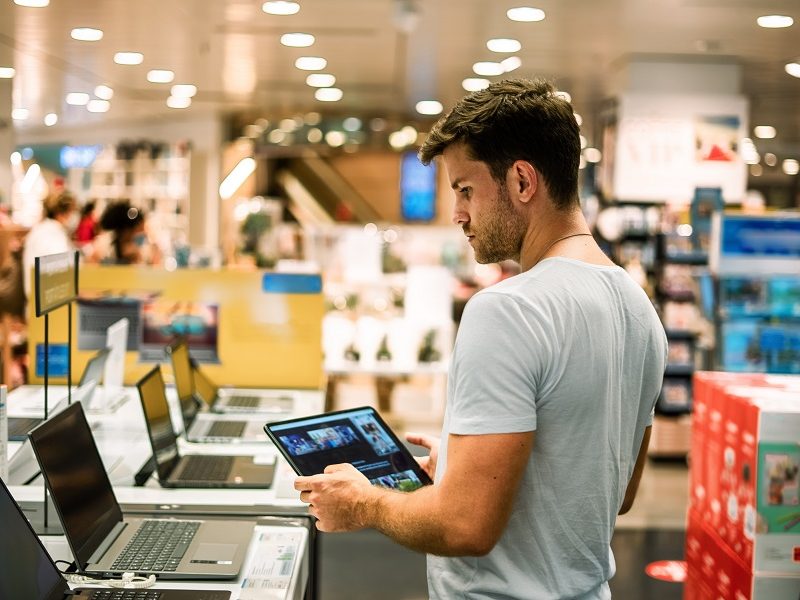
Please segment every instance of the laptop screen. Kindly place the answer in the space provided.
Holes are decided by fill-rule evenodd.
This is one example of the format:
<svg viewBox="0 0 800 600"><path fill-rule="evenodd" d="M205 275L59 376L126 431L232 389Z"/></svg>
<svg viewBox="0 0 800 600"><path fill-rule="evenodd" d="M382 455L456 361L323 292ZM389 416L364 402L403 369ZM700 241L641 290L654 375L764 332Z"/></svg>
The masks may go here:
<svg viewBox="0 0 800 600"><path fill-rule="evenodd" d="M0 543L0 598L7 599L48 600L62 599L68 587L58 572L19 508L14 501L5 485L0 480L0 520L3 528Z"/></svg>
<svg viewBox="0 0 800 600"><path fill-rule="evenodd" d="M106 345L109 350L103 375L103 381L106 388L117 389L123 386L125 363L125 358L128 338L129 322L127 318L123 318L108 327L106 338Z"/></svg>
<svg viewBox="0 0 800 600"><path fill-rule="evenodd" d="M195 417L197 412L197 403L195 400L192 370L188 346L184 341L175 343L171 346L169 352L171 359L175 382L176 389L180 403L185 426L188 428Z"/></svg>
<svg viewBox="0 0 800 600"><path fill-rule="evenodd" d="M87 384L88 382L93 381L97 384L101 381L103 374L104 366L109 353L109 348L104 348L91 357L87 363L82 374L79 385L81 387Z"/></svg>
<svg viewBox="0 0 800 600"><path fill-rule="evenodd" d="M80 402L76 402L30 432L29 436L46 482L54 501L67 537L78 565L83 567L99 544L123 517Z"/></svg>
<svg viewBox="0 0 800 600"><path fill-rule="evenodd" d="M165 391L165 387L160 368L158 365L142 378L137 384L157 469L159 479L167 479L174 468L179 459L176 437L174 432Z"/></svg>

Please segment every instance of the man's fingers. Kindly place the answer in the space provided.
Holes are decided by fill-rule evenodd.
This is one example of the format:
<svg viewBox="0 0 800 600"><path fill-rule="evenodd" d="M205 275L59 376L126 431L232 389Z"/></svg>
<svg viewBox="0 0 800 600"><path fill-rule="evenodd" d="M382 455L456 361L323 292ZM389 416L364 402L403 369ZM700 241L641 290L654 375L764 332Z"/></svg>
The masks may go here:
<svg viewBox="0 0 800 600"><path fill-rule="evenodd" d="M348 463L341 463L339 464L332 464L325 467L324 472L326 474L334 473L348 470L353 467Z"/></svg>
<svg viewBox="0 0 800 600"><path fill-rule="evenodd" d="M411 443L417 445L422 446L430 450L437 441L436 437L425 434L413 432L407 432L405 435L406 440Z"/></svg>

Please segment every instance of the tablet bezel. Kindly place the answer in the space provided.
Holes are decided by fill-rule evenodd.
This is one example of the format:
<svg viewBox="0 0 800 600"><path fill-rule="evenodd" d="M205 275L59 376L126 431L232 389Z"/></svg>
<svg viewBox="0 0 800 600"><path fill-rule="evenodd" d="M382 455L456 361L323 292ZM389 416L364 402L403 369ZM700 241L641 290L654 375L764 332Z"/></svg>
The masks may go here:
<svg viewBox="0 0 800 600"><path fill-rule="evenodd" d="M285 426L322 417L346 416L359 411L368 410L398 448L400 453L408 459L413 471L422 483L422 487L433 484L433 482L404 444L373 407L369 406L362 406L322 413L280 421L267 422L264 426L265 432L287 462L299 476L310 476L316 473L302 473L292 456L284 446L277 435L270 429L274 426Z"/></svg>

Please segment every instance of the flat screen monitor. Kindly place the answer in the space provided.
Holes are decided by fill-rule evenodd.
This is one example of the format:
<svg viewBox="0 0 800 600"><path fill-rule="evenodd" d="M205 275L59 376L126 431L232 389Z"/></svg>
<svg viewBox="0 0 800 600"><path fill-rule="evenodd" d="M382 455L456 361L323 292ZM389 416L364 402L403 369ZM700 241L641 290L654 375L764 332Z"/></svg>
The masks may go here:
<svg viewBox="0 0 800 600"><path fill-rule="evenodd" d="M400 187L401 191L401 213L403 220L410 221L427 222L433 220L436 214L436 169L433 163L427 166L421 163L414 152L408 152L403 154L401 161Z"/></svg>

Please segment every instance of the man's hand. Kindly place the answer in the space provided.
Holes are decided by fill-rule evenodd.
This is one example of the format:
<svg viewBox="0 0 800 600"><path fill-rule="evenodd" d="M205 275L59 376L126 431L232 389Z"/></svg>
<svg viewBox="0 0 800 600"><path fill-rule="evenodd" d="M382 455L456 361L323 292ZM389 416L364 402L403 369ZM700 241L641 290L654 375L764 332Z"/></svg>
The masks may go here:
<svg viewBox="0 0 800 600"><path fill-rule="evenodd" d="M370 526L371 513L376 509L373 500L377 495L377 491L370 483L368 479L350 464L336 464L325 467L324 474L297 478L294 484L295 489L301 492L300 499L310 505L309 510L310 514L317 518L317 528L321 531L328 532L353 531Z"/></svg>
<svg viewBox="0 0 800 600"><path fill-rule="evenodd" d="M412 432L407 432L405 435L406 440L413 444L423 446L429 450L429 456L425 457L415 457L417 461L430 478L433 480L435 476L438 454L440 443L440 439L436 437Z"/></svg>

